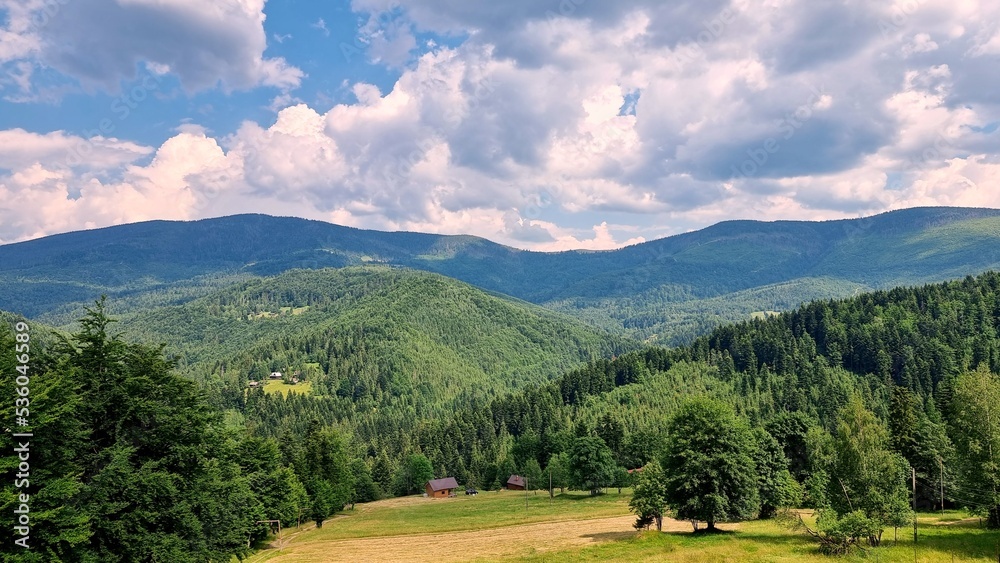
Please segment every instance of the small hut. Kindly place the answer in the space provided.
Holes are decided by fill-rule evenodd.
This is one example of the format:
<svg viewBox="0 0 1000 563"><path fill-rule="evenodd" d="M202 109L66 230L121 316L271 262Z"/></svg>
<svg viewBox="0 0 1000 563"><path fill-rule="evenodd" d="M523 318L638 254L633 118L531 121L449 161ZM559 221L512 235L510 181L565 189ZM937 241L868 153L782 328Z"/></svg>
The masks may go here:
<svg viewBox="0 0 1000 563"><path fill-rule="evenodd" d="M511 475L508 480L505 487L509 490L516 490L521 491L525 490L526 486L525 477L518 475Z"/></svg>
<svg viewBox="0 0 1000 563"><path fill-rule="evenodd" d="M446 498L452 496L458 487L457 480L453 477L444 478L428 481L425 486L425 490L428 497L435 498Z"/></svg>

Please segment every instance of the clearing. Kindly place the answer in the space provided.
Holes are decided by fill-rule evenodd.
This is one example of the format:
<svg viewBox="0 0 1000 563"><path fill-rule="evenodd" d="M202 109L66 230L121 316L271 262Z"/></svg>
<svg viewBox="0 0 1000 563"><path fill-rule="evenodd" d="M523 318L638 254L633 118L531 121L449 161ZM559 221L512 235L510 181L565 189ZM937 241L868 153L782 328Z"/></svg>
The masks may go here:
<svg viewBox="0 0 1000 563"><path fill-rule="evenodd" d="M911 528L900 529L895 546L893 529L885 532L883 547L847 557L833 558L821 555L803 531L793 529L793 520L754 521L720 526L727 532L709 535L692 534L688 521L664 520L664 533L634 531L634 516L628 512L628 491L592 497L582 492L568 492L549 500L547 493L503 492L434 500L415 496L368 503L329 520L319 530L311 524L283 531L283 539L248 559L252 563L284 563L361 561L382 562L535 561L575 561L784 562L800 561L830 563L873 561L915 561ZM922 563L961 561L996 561L1000 548L1000 533L981 530L978 520L960 512L920 515L920 536L916 560Z"/></svg>

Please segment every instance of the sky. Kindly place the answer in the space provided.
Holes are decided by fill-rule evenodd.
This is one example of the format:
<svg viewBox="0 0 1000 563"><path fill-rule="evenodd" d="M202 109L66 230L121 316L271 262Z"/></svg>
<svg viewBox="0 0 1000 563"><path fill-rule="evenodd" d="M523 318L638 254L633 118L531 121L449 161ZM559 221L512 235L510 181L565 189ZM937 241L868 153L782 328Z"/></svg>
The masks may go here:
<svg viewBox="0 0 1000 563"><path fill-rule="evenodd" d="M476 235L515 247L536 250L609 249L697 229L728 219L823 220L870 215L893 209L932 205L1000 208L1000 3L989 0L506 0L0 0L0 244L71 231L156 219L189 220L245 213L304 217L362 228Z"/></svg>

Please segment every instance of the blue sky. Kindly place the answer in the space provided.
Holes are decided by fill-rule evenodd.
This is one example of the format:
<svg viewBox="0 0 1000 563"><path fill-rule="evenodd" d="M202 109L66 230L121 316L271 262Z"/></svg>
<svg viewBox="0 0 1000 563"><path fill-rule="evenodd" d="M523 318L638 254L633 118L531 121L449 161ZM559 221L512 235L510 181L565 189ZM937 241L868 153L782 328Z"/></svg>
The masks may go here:
<svg viewBox="0 0 1000 563"><path fill-rule="evenodd" d="M300 216L366 228L480 235L516 247L547 250L612 248L703 227L725 219L834 219L921 205L1000 206L1000 75L1000 6L984 1L905 0L893 1L720 0L686 1L511 0L507 2L436 0L271 1L246 0L0 0L0 244L74 230L153 219L185 220L247 212Z"/></svg>

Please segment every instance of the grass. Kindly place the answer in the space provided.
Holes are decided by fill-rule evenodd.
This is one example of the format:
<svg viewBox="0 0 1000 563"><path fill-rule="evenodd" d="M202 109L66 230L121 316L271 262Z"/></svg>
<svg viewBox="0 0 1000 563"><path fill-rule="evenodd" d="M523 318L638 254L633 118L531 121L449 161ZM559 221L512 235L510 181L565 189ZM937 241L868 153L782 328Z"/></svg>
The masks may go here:
<svg viewBox="0 0 1000 563"><path fill-rule="evenodd" d="M374 510L358 510L332 525L316 530L308 539L338 539L389 536L496 528L529 523L604 517L628 514L627 502L631 495L624 492L620 495L613 493L592 498L588 493L576 492L557 495L550 501L547 492L528 492L526 509L524 492L492 491L473 496L462 495L447 499L427 499L420 497L411 497L402 500L413 501Z"/></svg>
<svg viewBox="0 0 1000 563"><path fill-rule="evenodd" d="M551 502L545 492L529 493L526 506L522 492L485 492L475 497L460 496L449 499L402 498L361 505L325 522L321 529L310 526L285 531L281 549L267 548L249 559L250 563L279 563L321 561L538 561L571 562L581 561L774 562L822 562L915 561L911 528L898 530L898 542L893 542L893 530L886 530L882 547L844 557L831 557L820 554L815 543L791 519L743 522L720 534L692 534L687 522L665 521L665 532L636 532L631 525L634 519L627 509L628 492L594 497L578 492L557 495ZM1000 550L1000 533L980 529L978 520L960 512L920 515L916 561L927 563L962 561L996 561Z"/></svg>
<svg viewBox="0 0 1000 563"><path fill-rule="evenodd" d="M646 561L709 562L735 561L746 562L893 562L945 563L959 561L996 561L1000 552L1000 532L990 532L979 527L978 520L960 512L950 512L943 514L923 514L918 519L918 539L915 559L912 528L898 529L898 541L893 541L894 533L891 528L884 533L882 545L842 557L827 556L819 553L814 542L803 532L794 528L791 522L779 520L742 522L737 532L708 535L697 535L687 532L641 532L628 539L606 542L584 548L519 558L518 561L574 562L579 561Z"/></svg>
<svg viewBox="0 0 1000 563"><path fill-rule="evenodd" d="M285 535L294 534L282 550L267 549L250 558L251 563L276 560L285 561L321 561L310 556L317 545L324 546L341 545L352 540L373 540L377 546L407 538L431 534L465 534L488 530L498 530L503 534L505 528L535 524L568 523L579 520L629 516L627 504L630 494L626 489L620 495L615 492L594 497L584 492L566 492L550 500L546 492L483 492L475 496L461 495L446 499L430 499L417 496L394 499L361 505L325 522L323 528L308 528L303 525L302 531L288 530ZM364 553L355 553L359 561L365 558Z"/></svg>
<svg viewBox="0 0 1000 563"><path fill-rule="evenodd" d="M286 384L280 380L264 380L264 391L268 394L287 394L292 391L298 394L307 396L312 394L312 381L307 381L292 385Z"/></svg>

